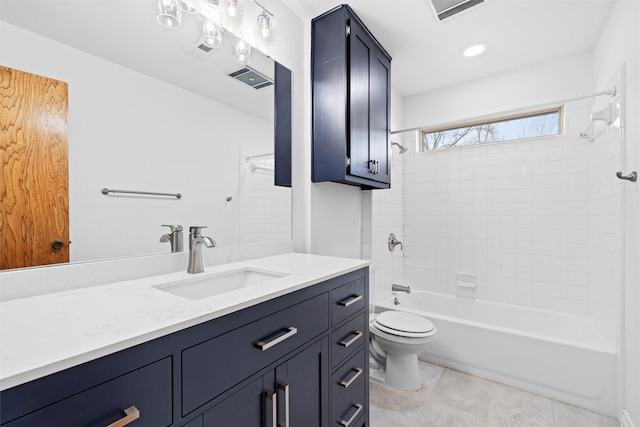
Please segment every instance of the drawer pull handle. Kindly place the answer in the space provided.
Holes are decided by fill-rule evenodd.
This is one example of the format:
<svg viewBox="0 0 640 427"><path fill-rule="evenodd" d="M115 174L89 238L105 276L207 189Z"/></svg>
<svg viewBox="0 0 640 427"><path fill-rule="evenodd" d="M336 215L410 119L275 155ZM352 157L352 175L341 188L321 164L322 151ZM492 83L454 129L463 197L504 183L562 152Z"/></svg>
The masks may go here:
<svg viewBox="0 0 640 427"><path fill-rule="evenodd" d="M125 416L119 420L113 423L108 425L107 427L123 427L140 418L140 412L134 405L124 410Z"/></svg>
<svg viewBox="0 0 640 427"><path fill-rule="evenodd" d="M360 404L353 404L352 406L356 408L356 410L353 415L348 419L350 420L341 420L339 423L345 427L348 427L357 417L362 410L364 405Z"/></svg>
<svg viewBox="0 0 640 427"><path fill-rule="evenodd" d="M343 387L347 388L363 373L363 369L361 368L354 368L355 373L354 373L350 379L341 381L340 383Z"/></svg>
<svg viewBox="0 0 640 427"><path fill-rule="evenodd" d="M256 346L263 351L265 351L272 347L293 336L297 333L297 328L293 327L287 328L287 332L270 341L266 342L262 341L256 343Z"/></svg>
<svg viewBox="0 0 640 427"><path fill-rule="evenodd" d="M344 300L338 302L338 304L344 307L347 307L353 304L358 301L360 301L363 297L363 295L354 295L356 296L352 296Z"/></svg>
<svg viewBox="0 0 640 427"><path fill-rule="evenodd" d="M351 333L355 333L355 336L351 339L348 341L344 340L339 343L345 347L345 348L348 347L357 341L357 340L363 336L363 332L361 331L354 331Z"/></svg>
<svg viewBox="0 0 640 427"><path fill-rule="evenodd" d="M271 401L271 421L272 419L271 426L273 427L277 427L277 394L273 392L267 391L265 391L265 397L269 400Z"/></svg>
<svg viewBox="0 0 640 427"><path fill-rule="evenodd" d="M289 404L290 400L289 395L289 385L284 383L278 383L278 389L283 391L284 392L285 402L285 409L284 407L285 413L285 420L284 424L282 423L279 424L279 427L290 427L290 413Z"/></svg>

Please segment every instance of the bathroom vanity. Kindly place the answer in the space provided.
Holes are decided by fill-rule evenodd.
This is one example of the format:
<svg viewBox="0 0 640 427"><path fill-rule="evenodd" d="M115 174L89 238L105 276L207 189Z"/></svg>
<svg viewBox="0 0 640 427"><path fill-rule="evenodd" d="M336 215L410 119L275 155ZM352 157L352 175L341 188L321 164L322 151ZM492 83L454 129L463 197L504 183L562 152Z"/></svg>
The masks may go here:
<svg viewBox="0 0 640 427"><path fill-rule="evenodd" d="M0 369L2 383L0 419L1 426L191 426L368 426L368 262L292 253L207 268L203 276L214 284L253 277L250 281L218 294L205 289L184 272L2 302L0 306L1 321L26 322L16 333L4 326ZM46 304L56 304L49 315L37 311ZM112 317L104 317L108 306L119 300L121 305L111 307Z"/></svg>

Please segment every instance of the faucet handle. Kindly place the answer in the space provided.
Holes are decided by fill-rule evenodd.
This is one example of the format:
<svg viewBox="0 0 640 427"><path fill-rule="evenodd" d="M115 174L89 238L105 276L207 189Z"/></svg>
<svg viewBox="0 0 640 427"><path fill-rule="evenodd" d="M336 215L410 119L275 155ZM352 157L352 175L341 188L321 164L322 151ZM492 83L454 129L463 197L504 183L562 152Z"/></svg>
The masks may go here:
<svg viewBox="0 0 640 427"><path fill-rule="evenodd" d="M198 236L201 234L201 230L204 228L207 228L207 226L190 226L189 229L190 234L195 235L193 236Z"/></svg>
<svg viewBox="0 0 640 427"><path fill-rule="evenodd" d="M163 226L170 227L170 233L176 232L180 232L183 231L183 227L180 225L161 225Z"/></svg>

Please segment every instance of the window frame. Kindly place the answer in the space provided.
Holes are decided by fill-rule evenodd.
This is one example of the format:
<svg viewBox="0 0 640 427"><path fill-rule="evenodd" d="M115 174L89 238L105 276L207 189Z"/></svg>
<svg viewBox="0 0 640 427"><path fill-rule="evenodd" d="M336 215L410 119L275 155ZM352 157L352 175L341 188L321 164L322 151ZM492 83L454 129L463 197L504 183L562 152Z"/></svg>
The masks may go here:
<svg viewBox="0 0 640 427"><path fill-rule="evenodd" d="M419 130L419 142L418 146L419 152L432 152L451 149L455 149L500 143L513 142L522 140L526 140L559 136L564 134L564 105L541 109L531 110L525 112L487 116L480 118L467 121L463 121L431 127L426 127ZM483 144L476 144L456 146L433 150L425 150L425 134L428 134L483 125L488 125L496 123L527 118L532 118L538 116L544 115L557 112L558 116L558 133L548 135L509 139L509 140L487 142Z"/></svg>

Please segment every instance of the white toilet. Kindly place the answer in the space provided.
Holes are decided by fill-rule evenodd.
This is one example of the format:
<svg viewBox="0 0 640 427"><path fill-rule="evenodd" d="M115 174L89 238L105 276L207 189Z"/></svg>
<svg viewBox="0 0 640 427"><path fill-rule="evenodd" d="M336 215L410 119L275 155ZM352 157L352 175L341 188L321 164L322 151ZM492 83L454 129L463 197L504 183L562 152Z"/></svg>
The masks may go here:
<svg viewBox="0 0 640 427"><path fill-rule="evenodd" d="M386 311L376 315L372 314L369 327L370 335L370 354L384 372L384 376L376 375L373 371L370 378L400 390L419 390L422 386L419 373L417 354L425 350L435 338L437 330L431 321L421 316L411 313L395 311Z"/></svg>

